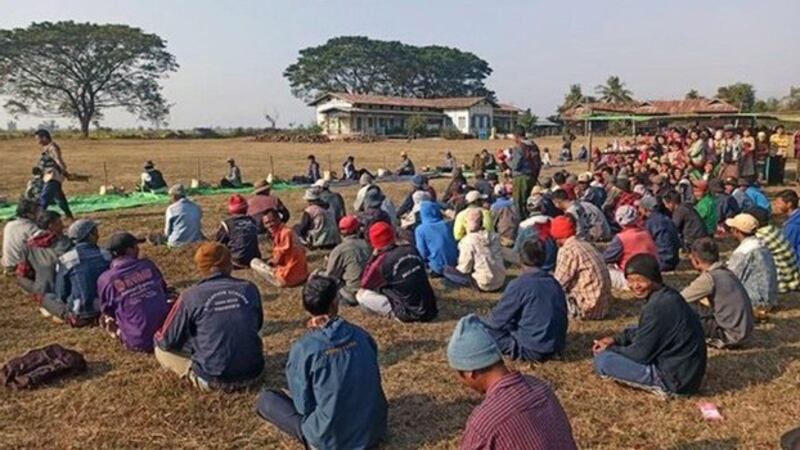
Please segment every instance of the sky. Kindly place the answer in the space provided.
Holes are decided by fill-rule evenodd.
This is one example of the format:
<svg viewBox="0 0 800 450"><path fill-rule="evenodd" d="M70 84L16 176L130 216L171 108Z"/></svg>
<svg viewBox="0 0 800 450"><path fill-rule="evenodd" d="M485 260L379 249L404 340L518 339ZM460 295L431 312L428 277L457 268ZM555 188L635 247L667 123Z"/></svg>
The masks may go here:
<svg viewBox="0 0 800 450"><path fill-rule="evenodd" d="M682 98L689 89L697 89L702 95L713 96L718 86L740 81L753 83L759 98L786 96L790 85L800 85L800 59L797 52L800 30L796 23L800 8L799 0L724 1L700 0L624 0L518 1L426 0L381 1L353 0L244 0L226 1L204 0L0 0L0 30L28 26L31 22L67 20L127 24L162 36L181 67L164 82L164 94L173 105L169 121L170 127L183 129L204 126L265 126L264 113L277 114L279 126L313 123L314 110L292 95L282 70L297 60L299 49L322 44L329 38L344 35L359 35L420 45L447 45L471 52L488 61L494 71L487 83L501 101L530 109L541 118L554 113L571 83L579 83L588 95L610 75L618 75L639 99ZM141 125L134 116L118 110L107 113L103 126L132 127ZM34 127L43 120L37 117L19 117L20 127ZM0 114L0 129L12 118L2 110Z"/></svg>

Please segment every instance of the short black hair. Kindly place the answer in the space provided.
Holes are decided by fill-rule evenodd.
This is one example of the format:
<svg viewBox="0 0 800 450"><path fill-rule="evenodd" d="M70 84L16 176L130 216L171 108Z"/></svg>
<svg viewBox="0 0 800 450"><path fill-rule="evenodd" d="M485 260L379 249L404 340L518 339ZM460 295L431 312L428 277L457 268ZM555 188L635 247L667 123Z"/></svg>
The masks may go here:
<svg viewBox="0 0 800 450"><path fill-rule="evenodd" d="M38 137L43 138L51 139L51 135L49 131L45 129L39 129L34 132L34 136Z"/></svg>
<svg viewBox="0 0 800 450"><path fill-rule="evenodd" d="M35 176L41 176L43 173L42 169L40 167L36 166L34 166L33 168L32 166L31 174Z"/></svg>
<svg viewBox="0 0 800 450"><path fill-rule="evenodd" d="M539 268L543 266L546 260L546 250L543 242L538 239L530 239L523 242L520 253L520 260L523 265L529 267L534 267Z"/></svg>
<svg viewBox="0 0 800 450"><path fill-rule="evenodd" d="M681 194L678 192L674 190L670 190L663 195L663 199L662 199L664 203L669 203L679 205L682 203L681 200Z"/></svg>
<svg viewBox="0 0 800 450"><path fill-rule="evenodd" d="M770 215L769 211L761 207L753 206L754 207L749 207L742 211L744 214L748 214L754 217L759 223L759 227L763 227L769 224Z"/></svg>
<svg viewBox="0 0 800 450"><path fill-rule="evenodd" d="M798 195L794 190L790 189L786 189L779 192L776 197L781 199L784 202L790 205L792 209L798 209Z"/></svg>
<svg viewBox="0 0 800 450"><path fill-rule="evenodd" d="M569 198L568 193L563 189L557 189L551 193L551 196L552 200L557 201L561 201L570 199Z"/></svg>
<svg viewBox="0 0 800 450"><path fill-rule="evenodd" d="M58 212L49 210L40 211L36 219L36 224L38 228L42 230L46 230L57 220L61 218L61 216Z"/></svg>
<svg viewBox="0 0 800 450"><path fill-rule="evenodd" d="M701 238L694 242L691 247L691 253L701 261L705 263L712 264L718 262L720 257L719 253L719 249L715 241L711 238Z"/></svg>
<svg viewBox="0 0 800 450"><path fill-rule="evenodd" d="M302 294L304 308L311 314L315 316L319 316L329 313L332 305L338 294L339 285L337 281L331 277L320 275L313 275L304 286Z"/></svg>
<svg viewBox="0 0 800 450"><path fill-rule="evenodd" d="M559 185L564 184L566 181L567 177L566 173L560 171L555 173L554 173L552 177L554 182Z"/></svg>
<svg viewBox="0 0 800 450"><path fill-rule="evenodd" d="M38 202L30 199L25 198L21 198L18 202L15 213L16 217L34 219L40 208Z"/></svg>

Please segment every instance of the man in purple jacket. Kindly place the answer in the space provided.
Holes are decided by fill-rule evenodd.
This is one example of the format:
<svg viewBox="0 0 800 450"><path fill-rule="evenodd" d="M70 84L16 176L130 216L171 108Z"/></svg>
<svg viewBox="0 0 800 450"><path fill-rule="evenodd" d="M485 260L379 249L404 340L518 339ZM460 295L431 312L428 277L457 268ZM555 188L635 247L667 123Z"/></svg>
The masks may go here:
<svg viewBox="0 0 800 450"><path fill-rule="evenodd" d="M101 275L97 283L97 290L100 301L102 315L100 323L111 335L119 338L126 347L134 351L153 352L153 336L163 323L170 310L166 283L159 269L153 261L145 258L139 258L139 244L143 241L126 232L119 232L112 236L107 248L113 257L110 268Z"/></svg>

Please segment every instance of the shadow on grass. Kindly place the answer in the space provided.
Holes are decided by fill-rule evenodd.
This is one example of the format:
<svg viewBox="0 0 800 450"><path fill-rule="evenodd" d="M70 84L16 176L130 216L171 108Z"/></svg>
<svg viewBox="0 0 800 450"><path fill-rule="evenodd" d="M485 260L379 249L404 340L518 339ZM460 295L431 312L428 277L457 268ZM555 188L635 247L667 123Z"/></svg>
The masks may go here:
<svg viewBox="0 0 800 450"><path fill-rule="evenodd" d="M389 401L389 434L383 445L393 448L418 448L428 445L432 445L444 440L449 440L461 432L473 408L480 402L480 398L476 397L474 402L461 399L447 402L438 401L433 396L425 394L411 394L398 397ZM400 430L412 430L414 431L401 433ZM458 385L453 389L460 389Z"/></svg>
<svg viewBox="0 0 800 450"><path fill-rule="evenodd" d="M788 365L800 356L800 348L787 346L783 346L776 348L751 352L725 351L712 356L708 359L706 378L702 391L702 395L716 395L724 393L733 393L757 385L768 383L783 375Z"/></svg>
<svg viewBox="0 0 800 450"><path fill-rule="evenodd" d="M721 450L736 449L740 448L738 438L723 438L721 439L707 439L691 442L682 442L673 447L673 450L705 450L710 449Z"/></svg>
<svg viewBox="0 0 800 450"><path fill-rule="evenodd" d="M381 350L379 356L379 364L382 369L390 367L404 360L415 353L427 353L435 351L445 351L447 344L444 342L433 340L417 340L413 341L401 341L393 342Z"/></svg>

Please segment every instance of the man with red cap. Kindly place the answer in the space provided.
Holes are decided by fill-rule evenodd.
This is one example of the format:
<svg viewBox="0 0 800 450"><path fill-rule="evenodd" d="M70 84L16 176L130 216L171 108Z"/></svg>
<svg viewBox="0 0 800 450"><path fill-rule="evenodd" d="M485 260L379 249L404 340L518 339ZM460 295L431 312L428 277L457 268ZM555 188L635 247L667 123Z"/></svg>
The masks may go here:
<svg viewBox="0 0 800 450"><path fill-rule="evenodd" d="M603 319L608 312L612 295L610 275L601 255L590 243L576 236L576 225L573 219L568 214L553 219L551 223L551 235L560 248L558 253L554 276L561 284L566 294L568 310L571 317L587 320L596 320Z"/></svg>
<svg viewBox="0 0 800 450"><path fill-rule="evenodd" d="M362 307L377 314L395 318L401 322L432 321L438 314L436 298L427 276L424 262L412 245L396 243L393 227L385 222L377 222L369 228L369 240L374 249L361 278L361 286L355 298Z"/></svg>
<svg viewBox="0 0 800 450"><path fill-rule="evenodd" d="M240 269L249 267L252 260L261 256L258 244L258 236L259 228L252 216L247 215L247 200L239 194L235 194L228 200L228 210L230 217L222 221L216 235L216 241L226 246L231 251L234 268Z"/></svg>
<svg viewBox="0 0 800 450"><path fill-rule="evenodd" d="M256 257L252 259L250 266L254 271L265 278L267 282L277 287L293 287L303 284L309 276L309 270L306 258L306 251L291 228L287 227L282 221L280 212L271 208L265 212L263 218L263 225L272 237L272 257L268 262Z"/></svg>
<svg viewBox="0 0 800 450"><path fill-rule="evenodd" d="M327 259L326 275L339 281L339 299L351 306L359 305L355 296L360 287L360 279L371 253L370 245L358 236L359 223L357 218L352 215L347 215L340 220L338 224L339 231L342 237L342 241L331 252Z"/></svg>

